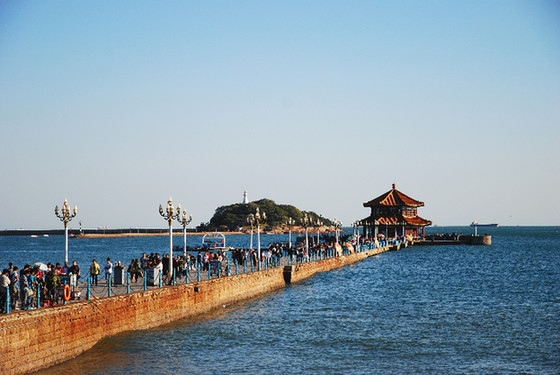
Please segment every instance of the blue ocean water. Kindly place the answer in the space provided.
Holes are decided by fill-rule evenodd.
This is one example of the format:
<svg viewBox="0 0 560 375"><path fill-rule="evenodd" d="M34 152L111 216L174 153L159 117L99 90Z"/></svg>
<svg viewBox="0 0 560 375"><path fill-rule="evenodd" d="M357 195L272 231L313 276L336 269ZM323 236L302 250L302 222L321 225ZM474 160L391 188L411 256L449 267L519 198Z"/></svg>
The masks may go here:
<svg viewBox="0 0 560 375"><path fill-rule="evenodd" d="M560 374L560 227L504 227L487 229L492 235L493 246L431 246L407 248L397 252L389 252L334 271L323 273L265 296L231 305L196 318L187 319L149 330L123 333L106 339L79 357L40 373L119 374L174 374L181 373L206 374L462 374ZM471 228L440 228L429 231L471 233ZM142 239L138 242L151 241L146 247L165 246L165 239Z"/></svg>

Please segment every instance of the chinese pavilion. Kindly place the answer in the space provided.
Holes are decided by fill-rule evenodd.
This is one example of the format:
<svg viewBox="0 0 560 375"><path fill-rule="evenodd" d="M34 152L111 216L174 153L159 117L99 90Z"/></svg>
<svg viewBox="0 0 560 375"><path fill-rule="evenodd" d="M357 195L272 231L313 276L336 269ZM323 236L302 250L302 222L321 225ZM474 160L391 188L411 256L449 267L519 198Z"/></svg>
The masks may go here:
<svg viewBox="0 0 560 375"><path fill-rule="evenodd" d="M422 218L417 215L417 208L424 206L423 202L414 199L404 194L395 188L394 183L391 190L372 200L363 204L363 207L371 207L371 215L357 223L363 228L363 235L370 238L373 234L376 238L379 234L383 234L389 237L407 236L418 237L422 231L421 236L425 236L425 227L431 225L431 221Z"/></svg>

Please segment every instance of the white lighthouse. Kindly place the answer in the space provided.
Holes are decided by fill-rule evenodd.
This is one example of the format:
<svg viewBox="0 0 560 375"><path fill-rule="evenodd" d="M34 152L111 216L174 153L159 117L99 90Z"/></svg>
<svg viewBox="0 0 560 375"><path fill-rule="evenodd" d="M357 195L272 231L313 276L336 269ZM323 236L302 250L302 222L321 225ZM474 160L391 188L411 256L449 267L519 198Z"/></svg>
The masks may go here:
<svg viewBox="0 0 560 375"><path fill-rule="evenodd" d="M247 190L245 190L243 196L243 204L247 204L249 203Z"/></svg>

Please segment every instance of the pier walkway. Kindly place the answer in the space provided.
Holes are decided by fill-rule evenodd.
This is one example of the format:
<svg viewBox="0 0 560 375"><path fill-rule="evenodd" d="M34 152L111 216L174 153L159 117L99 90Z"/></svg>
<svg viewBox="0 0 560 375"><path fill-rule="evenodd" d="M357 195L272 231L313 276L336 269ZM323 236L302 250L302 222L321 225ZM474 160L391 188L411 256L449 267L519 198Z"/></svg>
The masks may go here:
<svg viewBox="0 0 560 375"><path fill-rule="evenodd" d="M181 285L230 276L234 275L247 274L269 269L283 267L297 264L308 263L374 249L395 246L395 251L406 244L398 240L393 240L376 243L363 244L355 249L351 246L342 246L338 252L334 247L319 250L311 248L308 256L299 255L266 258L258 264L248 259L243 263L239 264L229 259L221 261L210 261L209 270L205 270L200 266L189 270L187 276L183 274L170 278L165 276L160 272L148 276L150 269L144 270L143 275L133 282L129 273L123 269L121 278L113 277L107 281L100 273L97 285L93 285L90 277L81 278L79 283L71 288L71 297L68 301L64 300L63 286L59 287L56 301L52 303L44 298L44 293L39 293L35 290L30 306L26 308L21 308L19 300L14 310L13 305L7 313L16 313L39 308L46 308L75 303L80 301L103 298L156 289L172 285ZM114 268L114 272L120 271Z"/></svg>
<svg viewBox="0 0 560 375"><path fill-rule="evenodd" d="M169 278L157 272L148 277L148 270L144 270L143 275L133 282L130 274L122 270L115 269L115 272L122 272L122 277L105 280L100 274L97 285L92 285L90 277L83 278L81 282L71 288L70 299L65 302L62 285L59 289L57 299L52 303L35 291L28 308L22 309L18 300L15 310L12 303L7 313L15 313L33 309L51 307L81 301L115 296L156 289L172 285L183 285L213 279L236 275L253 273L258 271L304 263L308 263L375 249L396 250L409 246L478 244L491 245L491 240L489 235L483 236L433 236L418 240L410 241L395 239L385 240L363 244L355 249L351 246L341 246L341 252L337 252L334 247L319 250L311 249L308 256L298 255L266 258L258 264L248 259L242 265L227 259L220 262L214 261L210 262L209 270L205 270L201 267L191 268L185 276L185 269L181 275ZM11 304L8 298L4 306Z"/></svg>

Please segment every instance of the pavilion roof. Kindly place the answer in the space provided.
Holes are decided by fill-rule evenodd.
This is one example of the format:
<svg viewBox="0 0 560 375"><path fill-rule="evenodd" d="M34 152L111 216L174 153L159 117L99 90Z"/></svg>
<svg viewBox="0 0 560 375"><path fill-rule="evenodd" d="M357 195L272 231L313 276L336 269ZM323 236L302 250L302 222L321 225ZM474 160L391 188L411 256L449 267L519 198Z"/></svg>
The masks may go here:
<svg viewBox="0 0 560 375"><path fill-rule="evenodd" d="M419 207L424 206L424 202L419 201L412 198L403 193L396 189L395 184L393 184L391 190L372 200L363 204L364 207L385 206L402 206Z"/></svg>
<svg viewBox="0 0 560 375"><path fill-rule="evenodd" d="M379 225L403 225L424 226L428 226L433 223L429 220L424 219L418 216L407 217L400 215L396 217L382 217L374 218L371 216L367 218L362 220L363 223L367 223L371 225L376 223Z"/></svg>

